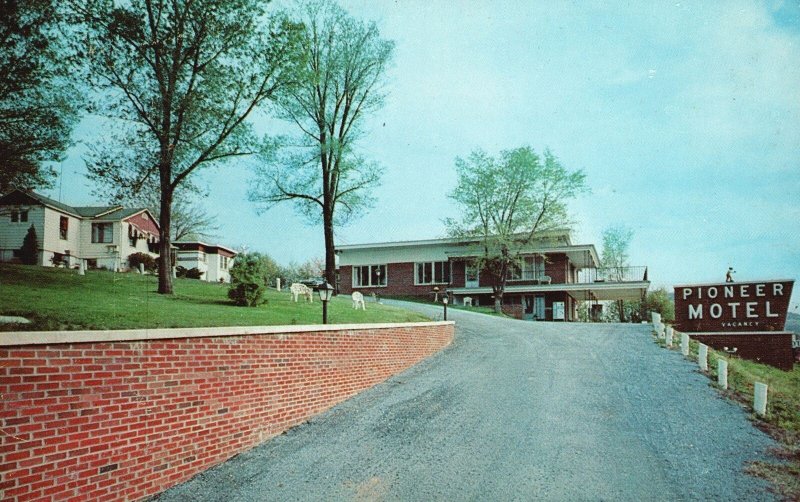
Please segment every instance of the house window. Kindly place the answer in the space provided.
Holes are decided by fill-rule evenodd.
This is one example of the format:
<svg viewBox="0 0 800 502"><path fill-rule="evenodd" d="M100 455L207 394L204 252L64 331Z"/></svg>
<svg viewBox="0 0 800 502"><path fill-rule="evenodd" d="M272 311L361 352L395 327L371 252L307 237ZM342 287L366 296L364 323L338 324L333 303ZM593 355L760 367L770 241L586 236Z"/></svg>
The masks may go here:
<svg viewBox="0 0 800 502"><path fill-rule="evenodd" d="M416 273L415 278L415 284L419 285L440 284L448 284L450 281L450 265L449 261L441 261L439 262L430 262L416 263L415 266Z"/></svg>
<svg viewBox="0 0 800 502"><path fill-rule="evenodd" d="M223 270L227 270L228 268L229 261L229 257L223 256L221 256L221 269Z"/></svg>
<svg viewBox="0 0 800 502"><path fill-rule="evenodd" d="M60 218L59 231L61 240L68 240L68 234L69 218L65 216L61 216Z"/></svg>
<svg viewBox="0 0 800 502"><path fill-rule="evenodd" d="M353 287L369 287L386 286L387 282L386 265L367 265L363 266L357 266L353 267Z"/></svg>
<svg viewBox="0 0 800 502"><path fill-rule="evenodd" d="M10 214L11 222L14 223L28 222L28 210L13 210Z"/></svg>
<svg viewBox="0 0 800 502"><path fill-rule="evenodd" d="M92 243L113 243L113 223L92 223Z"/></svg>

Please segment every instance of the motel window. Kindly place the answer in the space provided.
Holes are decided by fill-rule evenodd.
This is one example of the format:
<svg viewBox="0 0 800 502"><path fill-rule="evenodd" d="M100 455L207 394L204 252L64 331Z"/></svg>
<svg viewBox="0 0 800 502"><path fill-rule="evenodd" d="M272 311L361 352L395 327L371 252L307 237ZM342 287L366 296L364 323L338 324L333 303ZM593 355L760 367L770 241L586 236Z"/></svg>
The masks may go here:
<svg viewBox="0 0 800 502"><path fill-rule="evenodd" d="M363 266L353 266L353 287L369 287L386 286L387 282L387 265L365 265Z"/></svg>
<svg viewBox="0 0 800 502"><path fill-rule="evenodd" d="M544 275L544 259L540 256L528 256L520 259L515 263L512 263L508 272L508 279L512 281L519 280L540 280Z"/></svg>
<svg viewBox="0 0 800 502"><path fill-rule="evenodd" d="M60 239L63 240L68 240L68 234L69 218L65 216L60 217L59 227Z"/></svg>
<svg viewBox="0 0 800 502"><path fill-rule="evenodd" d="M113 243L113 223L92 223L92 243Z"/></svg>
<svg viewBox="0 0 800 502"><path fill-rule="evenodd" d="M415 270L416 268L415 284L419 285L438 284L448 284L450 281L450 265L449 261L442 261L438 262L430 262L416 263Z"/></svg>

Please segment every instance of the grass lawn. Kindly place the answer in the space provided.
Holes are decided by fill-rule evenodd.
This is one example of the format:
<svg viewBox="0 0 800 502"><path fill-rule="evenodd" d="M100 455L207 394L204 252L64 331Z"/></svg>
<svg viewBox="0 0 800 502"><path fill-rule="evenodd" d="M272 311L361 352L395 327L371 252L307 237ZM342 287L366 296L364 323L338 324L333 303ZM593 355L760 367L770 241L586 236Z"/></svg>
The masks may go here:
<svg viewBox="0 0 800 502"><path fill-rule="evenodd" d="M191 279L175 279L175 295L158 295L156 276L88 270L85 276L79 276L76 271L56 268L0 264L0 315L22 316L32 320L32 324L12 324L0 325L0 330L71 330L270 325L321 324L322 314L321 303L316 295L312 304L291 301L291 293L269 290L265 295L267 303L254 308L234 306L227 298L227 285L214 284ZM430 321L430 319L420 314L393 307L368 303L366 311L354 311L349 295L331 299L328 310L329 322L333 324L357 323Z"/></svg>
<svg viewBox="0 0 800 502"><path fill-rule="evenodd" d="M775 454L784 461L779 463L760 461L754 462L748 467L748 471L755 475L763 477L774 483L782 496L788 500L800 500L800 365L795 364L793 371L783 371L771 366L727 355L709 348L708 364L709 368L708 375L716 384L718 359L728 360L728 390L720 390L724 395L741 403L751 411L753 403L754 381L768 384L768 401L766 417L758 417L752 412L751 417L757 426L782 444L782 449ZM690 344L690 356L696 361L699 343L691 339ZM680 350L677 344L672 350Z"/></svg>

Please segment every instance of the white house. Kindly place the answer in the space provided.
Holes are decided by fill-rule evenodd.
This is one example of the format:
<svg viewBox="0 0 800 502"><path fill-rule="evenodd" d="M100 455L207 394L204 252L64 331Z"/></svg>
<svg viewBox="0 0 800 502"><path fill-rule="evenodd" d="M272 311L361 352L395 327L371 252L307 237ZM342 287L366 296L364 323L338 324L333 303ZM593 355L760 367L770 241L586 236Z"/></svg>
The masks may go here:
<svg viewBox="0 0 800 502"><path fill-rule="evenodd" d="M30 191L14 190L0 197L0 261L17 261L23 241L31 225L36 230L39 252L37 263L44 266L76 266L83 259L89 268L105 267L112 270L127 269L127 257L136 252L143 252L155 257L158 253L159 227L156 218L146 208L126 208L120 205L113 206L73 207Z"/></svg>
<svg viewBox="0 0 800 502"><path fill-rule="evenodd" d="M237 253L232 249L219 245L212 245L197 241L182 241L172 243L177 250L176 266L188 269L197 268L202 274L201 279L210 282L230 282L230 269L233 265L233 261Z"/></svg>

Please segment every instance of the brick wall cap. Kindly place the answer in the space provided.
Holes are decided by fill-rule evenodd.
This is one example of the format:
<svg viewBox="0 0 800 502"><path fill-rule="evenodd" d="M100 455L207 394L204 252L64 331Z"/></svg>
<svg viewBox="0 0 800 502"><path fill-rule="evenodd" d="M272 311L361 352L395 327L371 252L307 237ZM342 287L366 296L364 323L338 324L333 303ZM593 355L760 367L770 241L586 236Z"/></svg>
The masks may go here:
<svg viewBox="0 0 800 502"><path fill-rule="evenodd" d="M359 330L374 330L451 325L455 325L454 321L433 321L430 322L346 324L314 325L252 326L215 327L197 328L176 328L112 330L58 331L41 331L7 332L0 333L0 346L12 346L71 343L136 341L164 339L259 335L275 335L299 333Z"/></svg>

